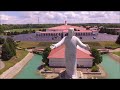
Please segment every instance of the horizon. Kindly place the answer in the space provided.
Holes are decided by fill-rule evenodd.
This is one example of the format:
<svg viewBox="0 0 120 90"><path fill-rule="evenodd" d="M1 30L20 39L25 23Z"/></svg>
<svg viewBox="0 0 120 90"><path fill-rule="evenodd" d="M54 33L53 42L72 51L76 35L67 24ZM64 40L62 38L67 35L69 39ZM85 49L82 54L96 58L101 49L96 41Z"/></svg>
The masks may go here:
<svg viewBox="0 0 120 90"><path fill-rule="evenodd" d="M67 23L69 26L70 24L120 24L120 23ZM43 23L43 24L38 24L38 25L43 25L43 24L55 24L55 25L63 24L64 25L64 23ZM1 25L27 25L27 24L1 24ZM35 24L33 24L34 26ZM32 24L31 25L32 25ZM37 25L37 24L36 25Z"/></svg>
<svg viewBox="0 0 120 90"><path fill-rule="evenodd" d="M90 23L120 23L120 11L0 11L0 24L63 24L65 20L66 21L68 22L66 23L72 24L70 23L74 24L79 23L79 24Z"/></svg>

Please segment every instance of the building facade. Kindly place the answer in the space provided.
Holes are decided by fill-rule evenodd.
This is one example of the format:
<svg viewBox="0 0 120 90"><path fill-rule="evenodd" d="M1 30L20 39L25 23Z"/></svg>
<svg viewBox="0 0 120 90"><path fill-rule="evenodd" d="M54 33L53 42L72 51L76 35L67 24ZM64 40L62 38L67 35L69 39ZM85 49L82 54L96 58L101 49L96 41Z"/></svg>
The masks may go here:
<svg viewBox="0 0 120 90"><path fill-rule="evenodd" d="M60 40L65 36L67 36L68 32L69 27L70 28L74 28L75 32L75 36L76 36L81 39L82 39L82 37L90 36L94 36L93 37L98 35L98 30L93 29L91 28L92 29L87 29L81 26L81 27L69 25L68 26L66 21L65 20L65 25L58 26L46 29L46 31L36 31L36 37L43 38L47 38L51 40L57 40L55 39Z"/></svg>

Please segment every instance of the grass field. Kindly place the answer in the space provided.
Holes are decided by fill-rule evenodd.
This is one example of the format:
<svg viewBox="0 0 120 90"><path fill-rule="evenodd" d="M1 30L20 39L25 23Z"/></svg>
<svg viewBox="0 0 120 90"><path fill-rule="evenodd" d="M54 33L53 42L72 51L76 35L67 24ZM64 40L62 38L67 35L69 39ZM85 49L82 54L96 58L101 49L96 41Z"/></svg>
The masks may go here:
<svg viewBox="0 0 120 90"><path fill-rule="evenodd" d="M118 52L113 52L113 54L115 54L119 56L120 56L120 51Z"/></svg>
<svg viewBox="0 0 120 90"><path fill-rule="evenodd" d="M0 70L0 74L1 74L8 69L13 66L18 62L22 60L28 53L27 51L21 50L16 50L16 54L17 58L16 57L12 57L11 59L7 61L3 61L5 65L5 67L4 68Z"/></svg>
<svg viewBox="0 0 120 90"><path fill-rule="evenodd" d="M109 46L110 47L115 48L120 47L120 45L115 43L116 42L110 41L102 41L100 42L85 42L87 45L88 43L91 48L104 48Z"/></svg>
<svg viewBox="0 0 120 90"><path fill-rule="evenodd" d="M54 43L52 42L39 42L27 41L21 41L20 43L19 41L18 47L25 48L38 47L45 48L51 45L52 44Z"/></svg>
<svg viewBox="0 0 120 90"><path fill-rule="evenodd" d="M24 30L30 30L30 28L24 28L22 29L18 29L6 30L4 31L16 32L14 31L18 32L22 32ZM33 30L37 31L42 29L44 28L31 28L31 30Z"/></svg>
<svg viewBox="0 0 120 90"><path fill-rule="evenodd" d="M86 44L87 44L92 48L103 48L99 42L82 42Z"/></svg>
<svg viewBox="0 0 120 90"><path fill-rule="evenodd" d="M18 47L24 48L37 47L39 43L39 42L26 41L21 41L20 43L19 41Z"/></svg>
<svg viewBox="0 0 120 90"><path fill-rule="evenodd" d="M24 48L37 47L38 47L44 48L49 46L54 43L52 42L39 42L25 41L21 41L18 46ZM120 45L119 45L114 42L110 41L104 42L106 41L102 42L104 41L100 42L85 42L85 44L90 44L88 45L92 48L98 48L96 49L101 48L103 48L107 46L109 46L113 48L115 48L120 47ZM55 41L54 44L56 43Z"/></svg>
<svg viewBox="0 0 120 90"><path fill-rule="evenodd" d="M106 47L109 46L113 48L120 47L120 45L115 43L116 42L109 41L105 41L103 42L99 42L102 47Z"/></svg>

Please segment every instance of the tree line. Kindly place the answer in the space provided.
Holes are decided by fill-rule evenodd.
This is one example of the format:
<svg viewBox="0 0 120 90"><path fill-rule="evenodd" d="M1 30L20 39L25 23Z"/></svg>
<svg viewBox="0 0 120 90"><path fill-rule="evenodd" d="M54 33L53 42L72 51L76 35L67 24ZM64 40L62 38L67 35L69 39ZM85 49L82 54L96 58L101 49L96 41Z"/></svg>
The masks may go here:
<svg viewBox="0 0 120 90"><path fill-rule="evenodd" d="M26 34L31 33L35 33L35 30L24 30L20 32L15 31L13 32L4 32L4 35L9 35L7 36L13 35Z"/></svg>
<svg viewBox="0 0 120 90"><path fill-rule="evenodd" d="M102 27L99 32L100 33L105 33L115 35L119 35L120 33L120 32L116 32L118 31L114 29L110 29L103 27Z"/></svg>
<svg viewBox="0 0 120 90"><path fill-rule="evenodd" d="M64 24L3 24L1 25L0 26L0 32L3 32L5 30L20 29L27 28L48 28L56 26L62 25ZM120 24L116 23L111 23L113 24L109 23L89 23L75 24L71 24L67 23L70 25L81 26L85 27L88 26L94 27L92 26L98 26L98 27L102 26L108 28L109 27L110 28L114 28L112 27L116 28L119 28L120 26Z"/></svg>
<svg viewBox="0 0 120 90"><path fill-rule="evenodd" d="M32 28L48 28L53 27L58 25L62 25L60 24L3 24L1 25L0 26L0 32L4 32L2 31L6 30L19 29Z"/></svg>

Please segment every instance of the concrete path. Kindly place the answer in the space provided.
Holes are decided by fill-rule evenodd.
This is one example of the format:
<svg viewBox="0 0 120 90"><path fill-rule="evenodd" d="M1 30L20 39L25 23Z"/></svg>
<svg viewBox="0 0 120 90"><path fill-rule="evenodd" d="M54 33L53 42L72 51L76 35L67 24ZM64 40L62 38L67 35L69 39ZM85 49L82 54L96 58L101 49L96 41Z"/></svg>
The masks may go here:
<svg viewBox="0 0 120 90"><path fill-rule="evenodd" d="M20 72L20 69L21 71L23 67L31 60L34 55L33 53L28 53L23 59L12 67L5 71L5 73L4 71L2 75L0 75L0 79L11 79Z"/></svg>
<svg viewBox="0 0 120 90"><path fill-rule="evenodd" d="M0 59L0 70L5 67L5 65Z"/></svg>
<svg viewBox="0 0 120 90"><path fill-rule="evenodd" d="M110 50L108 51L110 52L119 52L120 50L120 48L116 48L118 49Z"/></svg>

